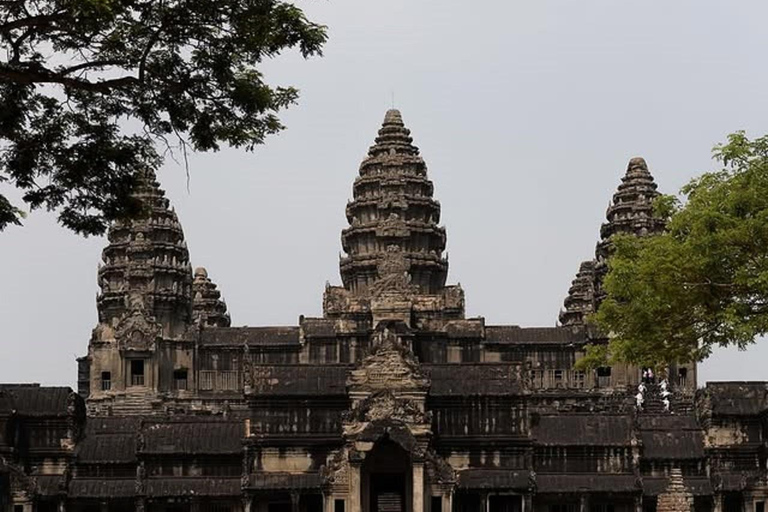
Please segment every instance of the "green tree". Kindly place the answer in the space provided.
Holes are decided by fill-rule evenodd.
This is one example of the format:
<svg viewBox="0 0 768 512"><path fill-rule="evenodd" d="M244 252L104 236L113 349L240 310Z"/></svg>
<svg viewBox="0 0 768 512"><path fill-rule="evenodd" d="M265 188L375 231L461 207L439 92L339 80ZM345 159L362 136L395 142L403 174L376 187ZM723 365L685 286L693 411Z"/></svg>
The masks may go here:
<svg viewBox="0 0 768 512"><path fill-rule="evenodd" d="M260 62L290 48L296 48L306 57L319 54L326 39L325 27L308 21L301 9L279 0L5 0L0 3L0 45L4 51L0 61L0 182L23 190L23 200L30 209L45 208L58 211L61 224L85 235L103 233L110 220L138 215L141 207L130 196L139 170L159 167L164 152L175 146L183 151L215 151L223 144L251 150L268 136L283 129L276 112L297 101L297 91L290 87L273 87L266 83L258 69ZM21 222L24 212L0 194L0 229Z"/></svg>
<svg viewBox="0 0 768 512"><path fill-rule="evenodd" d="M667 218L667 229L663 234L647 237L619 236L612 240L614 250L608 261L609 271L603 283L607 295L593 319L601 331L609 334L609 345L591 347L582 366L594 366L610 360L661 367L670 362L706 359L714 346L733 346L744 348L768 332L768 136L750 140L742 131L729 136L727 143L714 147L714 158L723 165L720 171L707 173L693 180L682 189L684 202L670 196L661 196L655 205L659 214Z"/></svg>

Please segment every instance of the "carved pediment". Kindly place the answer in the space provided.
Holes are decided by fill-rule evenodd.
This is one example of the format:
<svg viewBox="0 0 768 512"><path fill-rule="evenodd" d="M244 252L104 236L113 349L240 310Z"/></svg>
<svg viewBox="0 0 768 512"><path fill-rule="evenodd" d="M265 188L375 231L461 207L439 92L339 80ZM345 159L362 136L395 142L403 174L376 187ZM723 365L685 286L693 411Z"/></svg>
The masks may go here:
<svg viewBox="0 0 768 512"><path fill-rule="evenodd" d="M141 297L135 294L133 294L127 298L131 309L119 320L115 333L115 337L121 350L142 351L154 351L156 342L160 338L162 331L162 326L148 312Z"/></svg>
<svg viewBox="0 0 768 512"><path fill-rule="evenodd" d="M371 353L360 363L357 369L351 371L347 384L350 391L363 392L373 392L381 390L400 391L419 391L426 392L431 384L427 376L422 372L419 364L412 352L395 332L385 328L373 336Z"/></svg>
<svg viewBox="0 0 768 512"><path fill-rule="evenodd" d="M376 392L360 402L350 411L344 414L343 418L345 423L360 422L373 422L382 421L399 422L410 425L416 425L431 424L431 412L425 412L416 401L395 396L390 390Z"/></svg>
<svg viewBox="0 0 768 512"><path fill-rule="evenodd" d="M415 295L418 291L418 286L411 285L410 264L402 250L398 245L389 245L387 249L380 257L377 266L378 279L369 287L369 292L372 297L378 297L386 293L395 293L409 295Z"/></svg>

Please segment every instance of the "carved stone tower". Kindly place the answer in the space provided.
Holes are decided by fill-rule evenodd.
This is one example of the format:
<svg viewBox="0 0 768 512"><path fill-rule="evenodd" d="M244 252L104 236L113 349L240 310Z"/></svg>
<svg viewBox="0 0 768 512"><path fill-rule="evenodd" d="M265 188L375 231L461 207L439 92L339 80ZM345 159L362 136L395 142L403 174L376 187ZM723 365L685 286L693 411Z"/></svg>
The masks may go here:
<svg viewBox="0 0 768 512"><path fill-rule="evenodd" d="M92 335L88 355L81 363L87 365L87 373L90 377L88 407L95 414L147 414L162 405L158 397L161 392L180 396L185 393L193 379L194 332L192 328L193 280L188 251L181 226L175 213L157 182L153 172L147 171L141 178L134 196L144 205L144 216L134 220L117 222L108 231L109 244L103 251L103 264L97 273L101 292L97 298L99 322ZM202 304L198 299L197 310L211 308L210 300ZM200 299L213 298L209 290L200 294ZM198 283L197 288L205 287L205 283Z"/></svg>
<svg viewBox="0 0 768 512"><path fill-rule="evenodd" d="M600 232L601 240L597 243L594 260L583 262L564 302L564 308L559 317L560 323L564 325L580 325L584 323L585 316L596 311L599 304L605 296L602 286L603 280L608 271L607 259L611 251L611 237L615 234L630 234L638 236L652 235L662 232L665 226L665 221L654 214L653 203L660 193L644 159L636 156L630 160L625 174L606 212L606 221L601 227Z"/></svg>
<svg viewBox="0 0 768 512"><path fill-rule="evenodd" d="M353 200L347 205L346 214L350 227L342 232L342 246L347 255L341 259L341 276L346 289L353 292L364 292L377 280L379 259L388 252L399 251L405 260L412 284L423 294L438 294L445 284L449 263L442 257L446 242L445 229L438 226L441 205L433 198L433 184L427 177L427 169L417 147L413 146L409 131L404 125L399 110L389 110L375 140L361 166L353 190Z"/></svg>

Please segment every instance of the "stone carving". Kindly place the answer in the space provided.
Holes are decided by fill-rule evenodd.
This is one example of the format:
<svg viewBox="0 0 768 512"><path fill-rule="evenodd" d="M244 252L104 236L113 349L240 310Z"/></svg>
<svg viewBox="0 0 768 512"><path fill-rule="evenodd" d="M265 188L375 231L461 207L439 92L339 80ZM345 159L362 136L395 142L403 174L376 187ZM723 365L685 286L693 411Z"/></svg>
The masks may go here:
<svg viewBox="0 0 768 512"><path fill-rule="evenodd" d="M384 390L373 394L360 402L350 411L343 414L342 418L344 422L370 422L386 420L400 422L407 424L431 424L432 416L431 411L424 412L419 404L412 400L396 397L390 390Z"/></svg>
<svg viewBox="0 0 768 512"><path fill-rule="evenodd" d="M411 278L409 273L410 265L400 247L396 245L389 245L385 253L381 255L377 266L378 278L369 288L370 294L375 297L379 296L387 292L410 292L415 293L417 290L410 286Z"/></svg>
<svg viewBox="0 0 768 512"><path fill-rule="evenodd" d="M365 391L372 392L378 390L415 390L426 391L429 387L430 381L421 370L416 358L411 351L394 332L386 328L374 334L372 342L373 346L370 354L364 358L359 367L352 371L348 380L348 385L351 390Z"/></svg>
<svg viewBox="0 0 768 512"><path fill-rule="evenodd" d="M326 464L322 465L320 469L320 473L325 487L335 488L341 490L345 490L348 488L349 478L348 469L349 471L348 456L346 448L340 448L330 453L326 460Z"/></svg>
<svg viewBox="0 0 768 512"><path fill-rule="evenodd" d="M436 483L453 485L456 481L456 473L450 464L433 449L430 448L425 451L425 466L430 482Z"/></svg>
<svg viewBox="0 0 768 512"><path fill-rule="evenodd" d="M145 351L154 351L156 342L162 333L162 326L152 317L148 315L143 296L135 292L128 295L127 299L129 310L122 318L118 324L116 331L116 337L120 350Z"/></svg>

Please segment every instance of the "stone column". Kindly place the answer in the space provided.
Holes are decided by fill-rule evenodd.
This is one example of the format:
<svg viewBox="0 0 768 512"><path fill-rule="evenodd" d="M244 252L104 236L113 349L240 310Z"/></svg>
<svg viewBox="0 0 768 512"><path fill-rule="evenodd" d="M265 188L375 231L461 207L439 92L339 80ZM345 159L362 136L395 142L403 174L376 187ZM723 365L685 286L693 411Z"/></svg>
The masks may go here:
<svg viewBox="0 0 768 512"><path fill-rule="evenodd" d="M641 493L640 495L636 496L634 500L634 504L635 512L643 512L643 497Z"/></svg>
<svg viewBox="0 0 768 512"><path fill-rule="evenodd" d="M423 463L414 463L412 467L413 483L412 489L413 503L411 512L424 512L424 467Z"/></svg>
<svg viewBox="0 0 768 512"><path fill-rule="evenodd" d="M589 495L586 493L582 493L580 496L580 512L589 512Z"/></svg>
<svg viewBox="0 0 768 512"><path fill-rule="evenodd" d="M449 491L444 494L442 502L442 512L452 512L452 504L453 492ZM432 512L436 512L438 511L434 511Z"/></svg>
<svg viewBox="0 0 768 512"><path fill-rule="evenodd" d="M332 493L327 493L329 494L323 494L323 512L334 512L334 499Z"/></svg>
<svg viewBox="0 0 768 512"><path fill-rule="evenodd" d="M66 504L66 498L63 497L59 499L58 504L58 512L66 512L67 509Z"/></svg>
<svg viewBox="0 0 768 512"><path fill-rule="evenodd" d="M480 512L489 512L489 500L488 493L484 492L480 494Z"/></svg>
<svg viewBox="0 0 768 512"><path fill-rule="evenodd" d="M713 496L713 512L723 512L723 495L719 493L715 493Z"/></svg>
<svg viewBox="0 0 768 512"><path fill-rule="evenodd" d="M524 494L522 497L522 512L533 512L534 508L533 507L533 498L532 494L528 493L529 494Z"/></svg>
<svg viewBox="0 0 768 512"><path fill-rule="evenodd" d="M349 506L349 512L362 512L361 503L361 464L349 463L349 498L348 502Z"/></svg>
<svg viewBox="0 0 768 512"><path fill-rule="evenodd" d="M251 496L245 496L241 498L242 500L242 508L243 512L251 512L252 508L252 505L253 501Z"/></svg>
<svg viewBox="0 0 768 512"><path fill-rule="evenodd" d="M290 492L291 507L291 511L294 512L299 512L300 496L299 492L295 491Z"/></svg>

